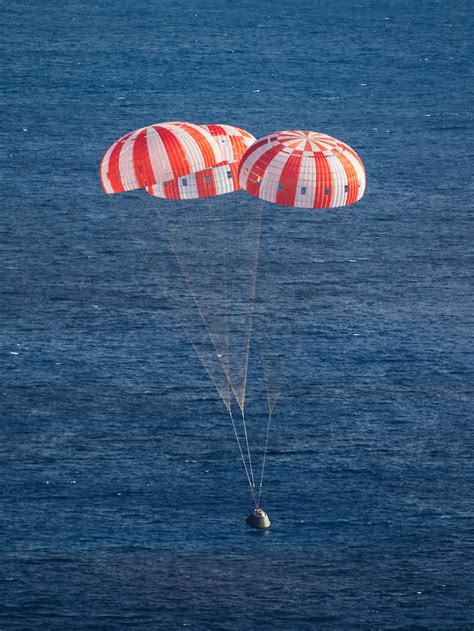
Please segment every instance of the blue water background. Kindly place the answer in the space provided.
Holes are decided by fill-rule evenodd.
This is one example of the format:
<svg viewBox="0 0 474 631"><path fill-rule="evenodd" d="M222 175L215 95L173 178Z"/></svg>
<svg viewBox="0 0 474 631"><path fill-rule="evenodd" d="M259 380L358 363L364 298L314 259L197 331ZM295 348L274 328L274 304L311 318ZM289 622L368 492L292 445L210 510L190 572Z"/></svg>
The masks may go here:
<svg viewBox="0 0 474 631"><path fill-rule="evenodd" d="M1 75L2 201L1 222L0 629L13 629L472 629L474 622L473 587L474 489L472 416L473 380L472 76L472 4L467 1L328 2L170 1L9 1L1 10L3 71ZM357 149L367 168L368 190L355 207L312 215L266 210L266 252L287 238L286 257L267 266L268 282L291 287L293 322L291 336L274 340L287 358L287 384L275 411L265 505L274 523L271 531L259 536L241 521L251 509L225 409L165 303L98 180L98 162L107 145L129 130L166 119L232 123L260 136L280 129L310 129L335 135ZM257 433L264 421L263 395L256 370L250 386L249 417ZM275 289L275 332L286 296Z"/></svg>

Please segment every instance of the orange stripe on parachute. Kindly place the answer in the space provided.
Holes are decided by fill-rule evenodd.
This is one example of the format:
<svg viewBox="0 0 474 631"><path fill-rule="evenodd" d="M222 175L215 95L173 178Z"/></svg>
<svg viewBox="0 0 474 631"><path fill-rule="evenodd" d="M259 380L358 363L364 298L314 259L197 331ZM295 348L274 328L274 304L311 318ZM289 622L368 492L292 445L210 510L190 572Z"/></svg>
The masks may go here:
<svg viewBox="0 0 474 631"><path fill-rule="evenodd" d="M346 204L350 204L354 203L357 199L359 188L358 182L357 173L354 167L350 161L347 157L340 153L337 157L343 166L346 174L347 180L347 193Z"/></svg>
<svg viewBox="0 0 474 631"><path fill-rule="evenodd" d="M316 184L314 201L313 206L319 208L328 208L330 204L332 189L332 177L329 165L326 157L321 153L315 153L314 155L316 171Z"/></svg>
<svg viewBox="0 0 474 631"><path fill-rule="evenodd" d="M205 168L209 168L215 166L217 161L219 161L218 157L214 148L206 137L204 132L201 132L197 129L191 126L183 125L182 128L195 140L199 147L202 156L204 160ZM193 171L188 171L189 173Z"/></svg>
<svg viewBox="0 0 474 631"><path fill-rule="evenodd" d="M196 183L198 191L199 197L206 197L215 196L217 192L215 183L214 176L212 169L206 169L195 174L196 179Z"/></svg>
<svg viewBox="0 0 474 631"><path fill-rule="evenodd" d="M125 191L122 181L120 170L120 156L123 146L127 139L134 133L132 132L125 136L117 142L109 157L107 168L107 175L114 193L119 193Z"/></svg>
<svg viewBox="0 0 474 631"><path fill-rule="evenodd" d="M277 190L276 198L275 202L281 205L294 206L302 157L302 152L296 152L290 155L286 162L280 175L279 182L282 186L281 190Z"/></svg>
<svg viewBox="0 0 474 631"><path fill-rule="evenodd" d="M156 183L148 149L147 132L149 130L145 129L141 131L135 140L133 148L133 165L139 188L145 188L148 186Z"/></svg>

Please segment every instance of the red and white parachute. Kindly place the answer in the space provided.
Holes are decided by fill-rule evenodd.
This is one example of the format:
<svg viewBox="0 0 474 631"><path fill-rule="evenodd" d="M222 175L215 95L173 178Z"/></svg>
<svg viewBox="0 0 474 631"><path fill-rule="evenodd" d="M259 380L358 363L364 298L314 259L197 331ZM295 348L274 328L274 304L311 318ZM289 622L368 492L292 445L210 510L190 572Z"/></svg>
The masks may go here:
<svg viewBox="0 0 474 631"><path fill-rule="evenodd" d="M255 197L281 205L304 208L329 208L349 205L359 200L363 195L366 183L365 170L361 160L354 150L344 143L330 136L316 132L291 130L276 132L258 140L247 149L240 162L239 179L241 187Z"/></svg>
<svg viewBox="0 0 474 631"><path fill-rule="evenodd" d="M201 125L202 129L211 134L221 150L220 160L210 167L162 182L156 184L147 189L149 193L157 197L171 199L194 199L219 195L235 191L241 189L238 180L238 169L240 161L247 148L255 142L256 138L242 129L229 125Z"/></svg>
<svg viewBox="0 0 474 631"><path fill-rule="evenodd" d="M153 196L170 199L193 199L214 196L238 190L238 166L243 153L256 139L244 130L228 125L200 125L184 122L169 122L148 126L127 134L111 145L102 158L100 170L104 191L110 194L144 188Z"/></svg>

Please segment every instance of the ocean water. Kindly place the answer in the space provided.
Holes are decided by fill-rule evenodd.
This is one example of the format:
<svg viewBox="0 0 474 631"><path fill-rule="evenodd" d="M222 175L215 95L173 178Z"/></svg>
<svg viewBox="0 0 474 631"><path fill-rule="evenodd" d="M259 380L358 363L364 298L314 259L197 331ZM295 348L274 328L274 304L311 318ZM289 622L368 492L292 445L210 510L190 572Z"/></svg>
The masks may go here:
<svg viewBox="0 0 474 631"><path fill-rule="evenodd" d="M468 630L474 627L473 315L472 138L472 7L469 1L324 2L174 1L9 1L2 9L1 137L2 141L0 435L0 629L209 629L330 630L387 629ZM264 498L273 525L269 532L250 531L242 520L252 510L226 409L159 291L156 276L139 254L115 203L101 191L98 161L111 142L131 129L166 120L231 123L259 136L281 129L311 129L339 137L357 150L366 165L369 188L357 206L320 213L295 212L265 204L257 294L266 305L265 324L256 327L249 372L248 420L257 462L261 455L266 400L254 351L264 333L286 378L274 413ZM242 194L216 200L224 208L245 198Z"/></svg>

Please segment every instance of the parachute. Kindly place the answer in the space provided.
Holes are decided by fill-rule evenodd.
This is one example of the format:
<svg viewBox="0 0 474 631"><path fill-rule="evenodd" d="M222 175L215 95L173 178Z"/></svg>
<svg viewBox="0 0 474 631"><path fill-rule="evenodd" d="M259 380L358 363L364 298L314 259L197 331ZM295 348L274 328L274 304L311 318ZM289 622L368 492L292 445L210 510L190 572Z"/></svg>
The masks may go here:
<svg viewBox="0 0 474 631"><path fill-rule="evenodd" d="M203 130L209 132L219 146L222 159L205 169L195 171L191 170L183 176L160 182L147 187L147 191L154 196L167 199L195 199L215 196L235 191L241 189L238 180L238 168L241 157L249 146L255 142L255 138L246 131L230 125L202 125Z"/></svg>
<svg viewBox="0 0 474 631"><path fill-rule="evenodd" d="M260 481L257 490L244 411L257 284L257 274L265 204L256 203L246 193L265 202L305 209L331 208L353 204L363 196L366 183L364 166L356 152L344 143L326 134L295 130L275 132L257 140L245 130L228 124L197 124L185 122L168 122L147 126L125 135L110 146L102 158L100 171L103 188L109 194L145 189L149 196L133 198L123 207L126 221L136 244L150 267L155 270L162 290L191 344L223 401L229 415L257 515L265 515L265 519L248 518L247 522L254 527L268 527L270 522L260 506L272 415L278 394L278 379L271 379L267 358L262 357L264 380L268 403L268 418L262 455ZM236 402L241 414L241 425L237 423L232 412ZM166 240L173 257L163 255ZM232 192L232 201L215 199Z"/></svg>
<svg viewBox="0 0 474 631"><path fill-rule="evenodd" d="M188 199L203 198L222 194L239 189L237 174L239 161L245 151L255 140L252 135L238 128L227 125L214 125L202 126L184 122L170 122L152 125L142 128L125 135L110 146L103 156L100 169L102 185L106 193L111 194L145 188L151 195L167 199Z"/></svg>
<svg viewBox="0 0 474 631"><path fill-rule="evenodd" d="M328 135L309 131L297 131L292 130L273 133L260 139L249 148L243 156L240 165L239 177L241 186L250 194L266 201L281 205L303 208L331 208L349 205L359 200L364 194L366 181L363 163L354 150L344 143Z"/></svg>

